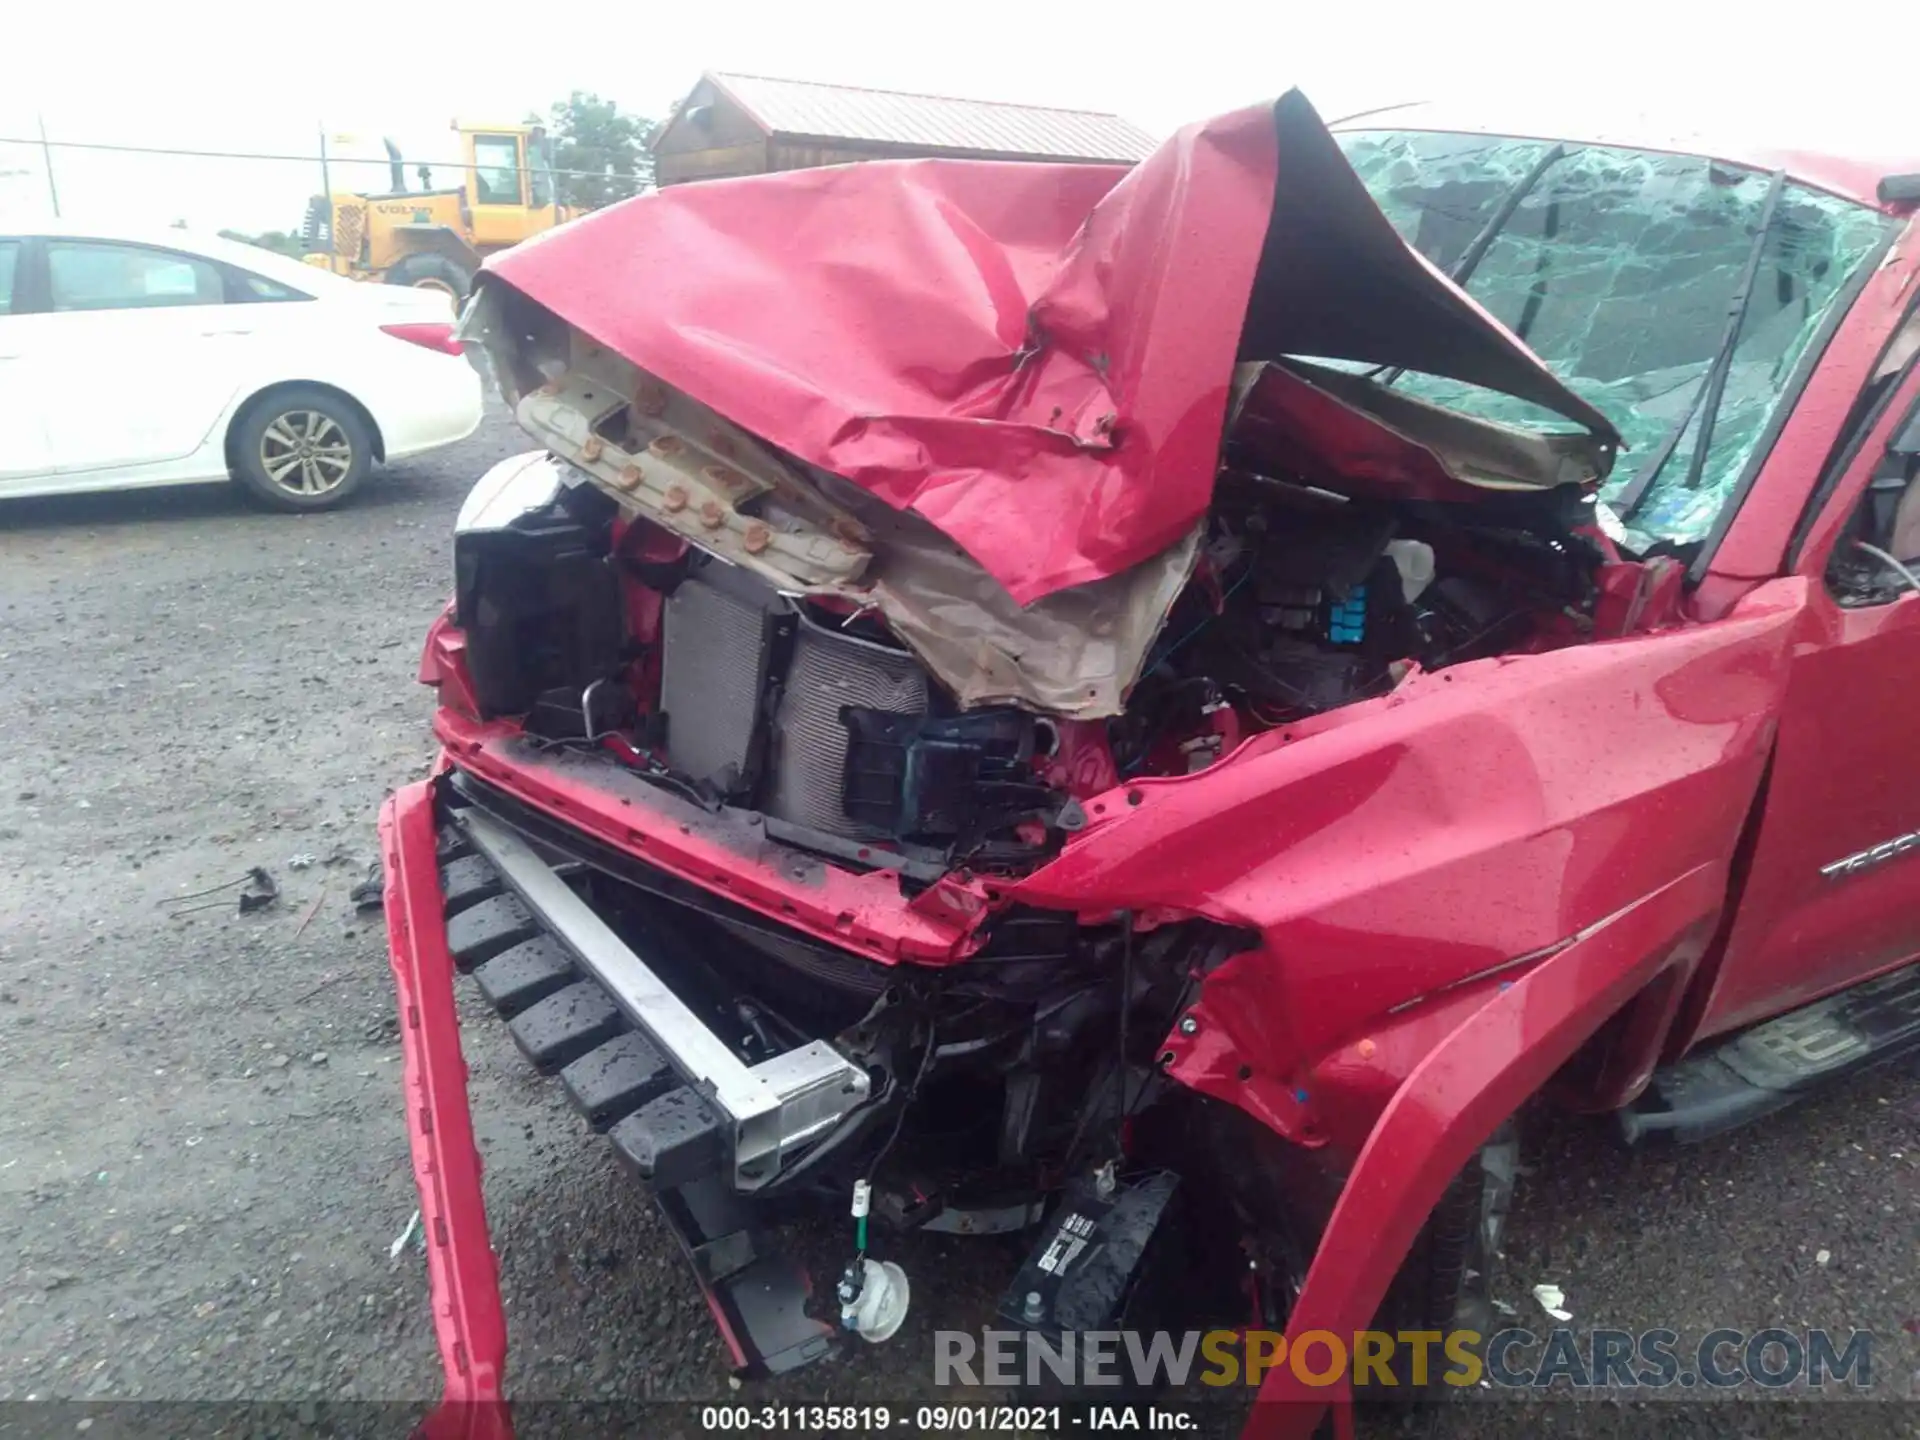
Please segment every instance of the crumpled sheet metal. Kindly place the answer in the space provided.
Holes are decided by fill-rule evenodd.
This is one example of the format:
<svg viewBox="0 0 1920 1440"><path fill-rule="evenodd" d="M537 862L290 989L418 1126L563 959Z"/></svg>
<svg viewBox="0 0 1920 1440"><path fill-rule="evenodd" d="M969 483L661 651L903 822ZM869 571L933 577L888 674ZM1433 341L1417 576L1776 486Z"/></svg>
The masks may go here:
<svg viewBox="0 0 1920 1440"><path fill-rule="evenodd" d="M788 591L874 606L964 708L1003 703L1078 720L1117 715L1196 560L1204 521L1145 561L1119 574L1070 587L1021 606L983 565L917 513L896 509L853 483L785 458L726 418L666 385L576 330L552 331L531 341L506 313L511 302L495 289L481 291L462 323L463 339L494 376L523 426L625 509ZM735 499L753 504L751 517L732 507Z"/></svg>
<svg viewBox="0 0 1920 1440"><path fill-rule="evenodd" d="M1360 376L1299 361L1243 364L1237 371L1228 435L1274 474L1293 475L1351 493L1371 493L1382 497L1471 503L1488 491L1533 492L1567 486L1584 489L1600 481L1606 458L1585 435L1543 433L1448 410L1377 385Z"/></svg>
<svg viewBox="0 0 1920 1440"><path fill-rule="evenodd" d="M1183 540L1209 506L1235 361L1298 354L1437 368L1547 404L1611 443L1611 426L1396 237L1303 97L1297 93L1182 130L1135 169L943 161L872 163L680 186L598 212L489 259L480 289L506 288L787 454L929 522L968 552L1020 604L1121 573Z"/></svg>

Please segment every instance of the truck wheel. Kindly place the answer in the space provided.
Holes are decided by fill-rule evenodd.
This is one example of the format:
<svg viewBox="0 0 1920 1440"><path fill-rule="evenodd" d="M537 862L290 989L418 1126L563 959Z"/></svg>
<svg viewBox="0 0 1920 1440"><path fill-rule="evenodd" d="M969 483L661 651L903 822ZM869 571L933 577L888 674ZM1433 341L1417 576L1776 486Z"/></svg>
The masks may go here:
<svg viewBox="0 0 1920 1440"><path fill-rule="evenodd" d="M1519 1144L1517 1127L1510 1119L1487 1141L1451 1183L1421 1231L1390 1288L1380 1314L1383 1330L1474 1331L1484 1343L1499 1326L1492 1302L1491 1273L1498 1257L1518 1172ZM1369 1398L1404 1399L1445 1395L1447 1387L1435 1378L1446 1366L1436 1355L1429 1373L1430 1396L1415 1394L1410 1371L1398 1374L1397 1393L1378 1392Z"/></svg>
<svg viewBox="0 0 1920 1440"><path fill-rule="evenodd" d="M466 297L472 285L472 274L461 264L446 256L433 253L420 253L406 256L388 270L385 277L385 283L439 291L450 296L457 307Z"/></svg>
<svg viewBox="0 0 1920 1440"><path fill-rule="evenodd" d="M1155 1145L1154 1163L1168 1163L1183 1174L1183 1189L1214 1209L1194 1230L1213 1254L1195 1261L1208 1272L1223 1277L1231 1269L1250 1282L1260 1325L1283 1330L1342 1184L1342 1178L1238 1109L1213 1100L1169 1106L1158 1135L1136 1128ZM1485 1340L1495 1327L1489 1276L1500 1245L1518 1166L1517 1128L1510 1120L1494 1134L1449 1186L1422 1228L1383 1300L1373 1326L1386 1332L1475 1330ZM1438 1354L1431 1356L1424 1393L1413 1386L1411 1350L1398 1346L1392 1367L1397 1381L1391 1388L1374 1383L1355 1390L1356 1401L1399 1406L1446 1396L1452 1389L1438 1380L1448 1367Z"/></svg>
<svg viewBox="0 0 1920 1440"><path fill-rule="evenodd" d="M360 487L372 464L373 444L364 420L337 396L315 388L295 387L274 393L249 408L235 426L232 448L235 478L251 496L269 507L287 511L320 511L342 503Z"/></svg>

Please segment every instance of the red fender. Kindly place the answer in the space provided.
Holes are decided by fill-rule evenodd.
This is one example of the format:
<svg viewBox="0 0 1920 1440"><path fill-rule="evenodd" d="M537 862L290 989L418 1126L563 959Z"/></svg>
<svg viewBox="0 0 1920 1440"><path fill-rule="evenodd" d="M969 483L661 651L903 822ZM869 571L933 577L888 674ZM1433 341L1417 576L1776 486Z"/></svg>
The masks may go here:
<svg viewBox="0 0 1920 1440"><path fill-rule="evenodd" d="M1421 1228L1453 1178L1499 1125L1560 1068L1598 1027L1671 965L1690 966L1709 939L1727 887L1725 863L1717 860L1700 866L1576 935L1570 945L1496 993L1420 1062L1384 1109L1363 1147L1333 1211L1289 1322L1286 1354L1309 1332L1329 1332L1351 1351L1355 1332L1368 1328ZM1240 1440L1307 1440L1331 1403L1343 1430L1350 1424L1351 1374L1317 1387L1304 1382L1284 1363L1269 1370ZM1326 1368L1325 1352L1313 1347L1309 1374Z"/></svg>
<svg viewBox="0 0 1920 1440"><path fill-rule="evenodd" d="M390 962L397 987L409 1140L420 1204L435 1334L444 1373L443 1399L416 1432L424 1440L511 1440L512 1428L502 1393L506 1329L481 1189L481 1170L466 1093L467 1070L461 1050L436 855L436 829L430 781L397 790L383 805L379 819Z"/></svg>

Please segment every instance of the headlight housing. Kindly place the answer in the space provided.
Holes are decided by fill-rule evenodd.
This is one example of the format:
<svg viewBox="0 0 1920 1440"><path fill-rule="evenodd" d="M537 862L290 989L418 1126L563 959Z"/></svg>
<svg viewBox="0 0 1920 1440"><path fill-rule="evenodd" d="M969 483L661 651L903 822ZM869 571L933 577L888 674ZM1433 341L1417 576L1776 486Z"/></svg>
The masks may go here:
<svg viewBox="0 0 1920 1440"><path fill-rule="evenodd" d="M522 516L550 507L568 481L568 466L544 451L531 451L502 461L488 470L474 486L460 507L455 523L455 535L506 529Z"/></svg>

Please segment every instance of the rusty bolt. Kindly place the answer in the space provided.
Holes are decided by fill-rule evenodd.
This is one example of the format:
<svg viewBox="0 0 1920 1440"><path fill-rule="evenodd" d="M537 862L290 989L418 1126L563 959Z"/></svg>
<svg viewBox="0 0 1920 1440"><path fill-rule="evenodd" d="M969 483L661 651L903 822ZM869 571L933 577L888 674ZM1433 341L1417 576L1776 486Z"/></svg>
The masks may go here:
<svg viewBox="0 0 1920 1440"><path fill-rule="evenodd" d="M600 458L603 448L603 442L599 436L589 435L582 445L581 450L582 459L588 462L596 461Z"/></svg>
<svg viewBox="0 0 1920 1440"><path fill-rule="evenodd" d="M767 549L771 539L771 531L763 521L753 521L746 529L744 537L744 547L749 553L758 554Z"/></svg>
<svg viewBox="0 0 1920 1440"><path fill-rule="evenodd" d="M724 523L724 517L721 506L715 501L709 500L702 504L700 511L700 518L702 525L706 528L716 530L722 527Z"/></svg>
<svg viewBox="0 0 1920 1440"><path fill-rule="evenodd" d="M683 443L676 435L661 435L654 438L648 446L650 452L663 458L671 458L681 453L684 448Z"/></svg>
<svg viewBox="0 0 1920 1440"><path fill-rule="evenodd" d="M1196 1034L1199 1027L1196 1017L1189 1014L1180 1020L1178 1028L1182 1035L1189 1036Z"/></svg>
<svg viewBox="0 0 1920 1440"><path fill-rule="evenodd" d="M668 512L677 512L683 510L689 502L689 495L685 487L677 484L668 487L664 494L663 503Z"/></svg>
<svg viewBox="0 0 1920 1440"><path fill-rule="evenodd" d="M732 436L716 427L709 433L708 448L716 455L727 460L733 458L737 452Z"/></svg>
<svg viewBox="0 0 1920 1440"><path fill-rule="evenodd" d="M714 487L730 493L735 493L748 486L748 482L739 472L722 466L706 466L702 472L704 478Z"/></svg>
<svg viewBox="0 0 1920 1440"><path fill-rule="evenodd" d="M640 467L631 463L622 467L619 478L619 482L623 488L631 490L639 487L644 477Z"/></svg>
<svg viewBox="0 0 1920 1440"><path fill-rule="evenodd" d="M663 414L667 407L668 398L663 388L650 385L643 385L636 390L633 401L633 407L640 415L648 417L657 417Z"/></svg>

